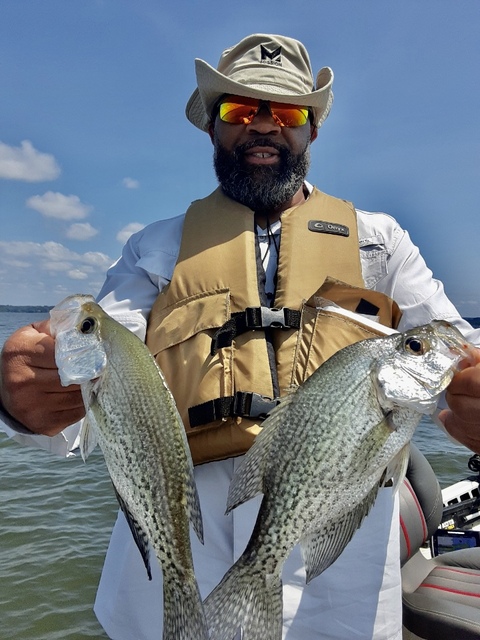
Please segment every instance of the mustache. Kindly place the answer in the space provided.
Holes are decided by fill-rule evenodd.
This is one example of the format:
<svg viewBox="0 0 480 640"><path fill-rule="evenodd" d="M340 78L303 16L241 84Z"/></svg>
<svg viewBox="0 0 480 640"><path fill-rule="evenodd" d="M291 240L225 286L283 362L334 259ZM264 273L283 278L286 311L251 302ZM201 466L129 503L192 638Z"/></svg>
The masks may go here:
<svg viewBox="0 0 480 640"><path fill-rule="evenodd" d="M269 147L273 148L278 151L281 157L289 156L290 152L286 146L278 143L270 138L263 137L265 138L257 138L249 141L245 143L238 145L235 149L234 154L238 159L245 154L249 149L256 147Z"/></svg>

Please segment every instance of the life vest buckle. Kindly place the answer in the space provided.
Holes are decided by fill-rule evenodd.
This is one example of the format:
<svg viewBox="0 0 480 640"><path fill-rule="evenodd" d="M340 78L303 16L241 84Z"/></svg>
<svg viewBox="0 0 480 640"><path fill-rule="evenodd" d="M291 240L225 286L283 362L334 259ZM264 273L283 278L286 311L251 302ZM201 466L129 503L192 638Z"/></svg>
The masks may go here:
<svg viewBox="0 0 480 640"><path fill-rule="evenodd" d="M239 335L251 330L268 329L279 329L283 330L294 329L299 329L301 320L301 311L287 308L273 308L262 306L260 307L248 307L243 311L233 313L230 319L226 322L217 330L212 339L211 348L211 356L215 355L218 350L231 345L234 339Z"/></svg>
<svg viewBox="0 0 480 640"><path fill-rule="evenodd" d="M235 397L233 411L233 415L244 417L265 419L270 412L277 406L280 400L278 399L273 399L254 392L244 393L246 392L236 392Z"/></svg>
<svg viewBox="0 0 480 640"><path fill-rule="evenodd" d="M261 325L262 328L279 328L285 330L292 328L287 319L286 310L285 308L271 308L262 306L260 307Z"/></svg>
<svg viewBox="0 0 480 640"><path fill-rule="evenodd" d="M204 425L217 420L224 420L230 417L237 417L257 419L265 419L280 401L279 397L273 399L254 392L244 392L238 391L232 396L217 398L189 408L189 421L192 428Z"/></svg>

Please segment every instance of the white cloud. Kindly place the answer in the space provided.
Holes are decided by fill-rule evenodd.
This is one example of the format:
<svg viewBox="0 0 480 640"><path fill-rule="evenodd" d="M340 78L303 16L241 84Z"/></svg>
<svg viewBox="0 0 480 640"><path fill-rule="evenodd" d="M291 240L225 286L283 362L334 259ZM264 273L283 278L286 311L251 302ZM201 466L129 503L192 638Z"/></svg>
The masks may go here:
<svg viewBox="0 0 480 640"><path fill-rule="evenodd" d="M90 223L74 223L70 225L66 233L66 236L71 239L83 241L83 240L87 240L98 234L98 230L93 227Z"/></svg>
<svg viewBox="0 0 480 640"><path fill-rule="evenodd" d="M100 271L104 272L112 262L110 257L100 252L94 252L78 253L70 250L63 245L52 241L41 243L37 243L29 241L0 241L0 263L12 266L19 266L52 271L67 271L80 266L81 269L89 272Z"/></svg>
<svg viewBox="0 0 480 640"><path fill-rule="evenodd" d="M70 250L61 244L53 241L48 241L42 244L33 243L33 242L27 243L38 247L38 253L43 257L47 257L53 261L80 260L80 255Z"/></svg>
<svg viewBox="0 0 480 640"><path fill-rule="evenodd" d="M73 269L67 272L69 273L67 274L71 279L76 280L84 280L88 278L89 274L79 269Z"/></svg>
<svg viewBox="0 0 480 640"><path fill-rule="evenodd" d="M60 174L61 170L55 159L52 155L41 152L35 149L30 141L24 139L19 147L10 146L4 143L0 142L0 178L30 182L38 182L57 179Z"/></svg>
<svg viewBox="0 0 480 640"><path fill-rule="evenodd" d="M111 266L112 262L111 258L105 254L98 252L87 252L82 255L82 262L87 265L90 265L98 269L102 269L106 270Z"/></svg>
<svg viewBox="0 0 480 640"><path fill-rule="evenodd" d="M11 268L28 268L31 266L29 262L12 258L8 262L8 266Z"/></svg>
<svg viewBox="0 0 480 640"><path fill-rule="evenodd" d="M145 227L143 223L132 222L124 227L117 233L116 238L119 242L123 244L129 239L131 235L139 231Z"/></svg>
<svg viewBox="0 0 480 640"><path fill-rule="evenodd" d="M47 217L64 220L68 220L83 219L89 215L92 207L81 202L78 196L74 195L67 196L57 192L48 191L44 194L30 197L26 202L27 206L37 211Z"/></svg>
<svg viewBox="0 0 480 640"><path fill-rule="evenodd" d="M113 261L109 256L99 252L78 252L72 251L60 243L52 242L39 243L30 241L0 241L0 289L2 301L9 304L55 304L68 294L81 292L96 295L105 279L105 272Z"/></svg>
<svg viewBox="0 0 480 640"><path fill-rule="evenodd" d="M46 242L42 244L29 241L0 241L0 261L4 261L11 257L18 259L19 257L24 259L27 258L31 259L40 258L52 259L56 261L75 258L78 254L72 252L62 245L55 242Z"/></svg>
<svg viewBox="0 0 480 640"><path fill-rule="evenodd" d="M129 177L125 177L122 182L123 185L128 189L138 189L140 185L139 181L135 179Z"/></svg>
<svg viewBox="0 0 480 640"><path fill-rule="evenodd" d="M58 261L58 262L50 260L42 260L41 267L45 270L51 273L61 272L62 273L66 271L71 268L71 263L67 262Z"/></svg>

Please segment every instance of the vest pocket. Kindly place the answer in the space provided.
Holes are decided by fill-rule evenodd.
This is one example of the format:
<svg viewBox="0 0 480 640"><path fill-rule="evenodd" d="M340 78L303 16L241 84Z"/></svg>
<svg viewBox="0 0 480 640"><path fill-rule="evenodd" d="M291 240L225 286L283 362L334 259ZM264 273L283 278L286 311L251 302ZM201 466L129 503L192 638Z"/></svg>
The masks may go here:
<svg viewBox="0 0 480 640"><path fill-rule="evenodd" d="M340 349L364 339L383 335L389 331L382 331L381 326L395 328L400 321L401 313L395 302L383 293L355 287L331 278L327 278L321 288L302 306L302 320L295 351L291 382L295 386L305 381L324 362ZM348 312L353 312L354 318L322 308L321 300L335 304ZM373 323L368 321L368 315L374 316L378 330ZM364 313L366 318L361 317Z"/></svg>
<svg viewBox="0 0 480 640"><path fill-rule="evenodd" d="M299 385L312 375L317 368L339 350L351 344L367 338L377 337L382 334L363 324L347 317L343 317L325 310L319 310L305 305L302 316L302 327L303 339L298 341L297 345L293 375L293 385Z"/></svg>
<svg viewBox="0 0 480 640"><path fill-rule="evenodd" d="M226 322L230 316L230 294L228 288L199 294L183 300L164 308L156 306L149 319L146 343L164 374L168 385L172 391L184 423L188 427L188 408L219 395L229 396L233 393L232 371L233 349L229 347L220 350L215 355L211 355L211 341L216 330Z"/></svg>
<svg viewBox="0 0 480 640"><path fill-rule="evenodd" d="M155 308L148 321L150 334L148 346L154 355L184 341L201 332L217 329L225 323L230 316L230 294L228 289L221 289L195 295L180 301L170 306L159 309Z"/></svg>

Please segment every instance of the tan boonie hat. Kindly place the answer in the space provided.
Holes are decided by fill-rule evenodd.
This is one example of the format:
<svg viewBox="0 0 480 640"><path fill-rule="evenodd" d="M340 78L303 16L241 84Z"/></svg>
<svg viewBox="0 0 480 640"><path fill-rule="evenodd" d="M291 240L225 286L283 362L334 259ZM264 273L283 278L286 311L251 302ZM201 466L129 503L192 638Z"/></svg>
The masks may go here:
<svg viewBox="0 0 480 640"><path fill-rule="evenodd" d="M211 119L212 111L219 97L226 93L236 95L312 107L316 125L320 126L328 115L333 99L332 85L333 81L333 71L328 67L324 67L318 72L315 84L308 54L303 44L291 38L277 35L253 34L243 39L236 45L223 51L217 69L200 59L195 60L196 75L198 88L193 93L186 106L186 117L198 128L207 131Z"/></svg>

